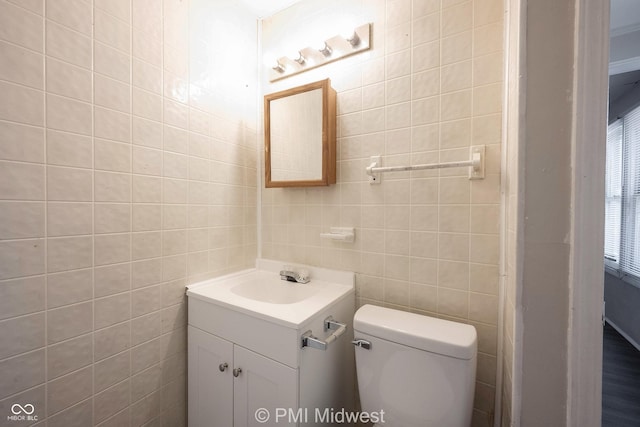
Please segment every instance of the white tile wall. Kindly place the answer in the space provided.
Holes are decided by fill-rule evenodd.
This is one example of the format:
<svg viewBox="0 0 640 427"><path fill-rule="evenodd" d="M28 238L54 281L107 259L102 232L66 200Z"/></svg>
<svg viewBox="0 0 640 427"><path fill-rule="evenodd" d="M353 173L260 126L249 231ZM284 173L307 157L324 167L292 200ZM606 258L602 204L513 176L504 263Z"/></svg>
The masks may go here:
<svg viewBox="0 0 640 427"><path fill-rule="evenodd" d="M184 287L187 283L253 265L256 252L256 69L245 57L246 72L237 74L231 84L217 85L227 77L212 74L215 61L228 47L216 43L208 29L228 23L227 15L233 16L238 38L249 51L256 51L256 18L235 11L234 2L190 0L0 0L0 163L0 363L0 413L14 403L33 404L41 426L100 426L185 425L186 319ZM209 18L207 27L189 25L204 14Z"/></svg>
<svg viewBox="0 0 640 427"><path fill-rule="evenodd" d="M308 0L263 21L263 51L283 55L292 49L291 42L307 40L309 35L328 38L340 32L334 23L351 21L352 26L373 22L373 50L272 84L263 80L264 94L329 77L338 93L338 183L328 188L300 189L266 189L262 191L263 257L357 271L357 302L377 304L472 324L478 331L479 347L474 426L491 425L495 400L500 205L501 107L503 56L502 24L503 4L499 0L445 1L424 0L318 1ZM364 170L370 155L383 154L386 166L467 159L469 145L487 145L487 177L481 181L468 181L465 169L386 174L380 186L369 186ZM352 244L336 243L318 238L332 226L355 226L357 240Z"/></svg>

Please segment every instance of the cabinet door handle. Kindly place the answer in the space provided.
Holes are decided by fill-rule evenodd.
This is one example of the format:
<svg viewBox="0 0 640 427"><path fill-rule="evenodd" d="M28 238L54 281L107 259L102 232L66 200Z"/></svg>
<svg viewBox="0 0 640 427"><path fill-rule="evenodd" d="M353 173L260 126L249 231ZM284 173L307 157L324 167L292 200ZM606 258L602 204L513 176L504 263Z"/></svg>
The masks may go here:
<svg viewBox="0 0 640 427"><path fill-rule="evenodd" d="M219 368L220 372L224 372L227 368L228 367L228 363L224 362L226 363L221 363L219 366Z"/></svg>
<svg viewBox="0 0 640 427"><path fill-rule="evenodd" d="M242 369L240 368L235 368L234 370L233 368L233 373L234 377L238 377L242 371Z"/></svg>

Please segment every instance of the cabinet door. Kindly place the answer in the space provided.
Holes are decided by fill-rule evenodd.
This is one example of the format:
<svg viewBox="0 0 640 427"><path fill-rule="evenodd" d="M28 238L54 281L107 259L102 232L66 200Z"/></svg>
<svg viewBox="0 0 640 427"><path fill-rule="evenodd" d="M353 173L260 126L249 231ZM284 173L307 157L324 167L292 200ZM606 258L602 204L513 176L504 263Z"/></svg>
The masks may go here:
<svg viewBox="0 0 640 427"><path fill-rule="evenodd" d="M188 330L188 409L189 427L220 427L233 425L233 344L189 325ZM225 362L228 366L222 372L219 367Z"/></svg>
<svg viewBox="0 0 640 427"><path fill-rule="evenodd" d="M276 418L279 413L276 408L281 408L292 413L291 420L294 420L298 405L298 387L297 370L272 360L239 346L234 346L234 368L242 370L234 381L234 427L297 425L297 422L287 423L287 417ZM256 411L262 408L266 409L269 413L269 421L260 423L256 418Z"/></svg>

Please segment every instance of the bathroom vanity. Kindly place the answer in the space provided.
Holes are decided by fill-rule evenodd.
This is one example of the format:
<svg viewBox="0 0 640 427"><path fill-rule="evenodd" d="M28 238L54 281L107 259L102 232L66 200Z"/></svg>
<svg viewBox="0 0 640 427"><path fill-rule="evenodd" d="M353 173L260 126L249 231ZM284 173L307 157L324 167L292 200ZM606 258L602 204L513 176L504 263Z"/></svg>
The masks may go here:
<svg viewBox="0 0 640 427"><path fill-rule="evenodd" d="M188 286L188 406L190 427L271 425L324 425L316 420L315 411L351 409L353 405L354 375L352 320L355 306L354 273L306 267L312 280L305 284L282 280L279 273L284 263L257 259L258 267Z"/></svg>

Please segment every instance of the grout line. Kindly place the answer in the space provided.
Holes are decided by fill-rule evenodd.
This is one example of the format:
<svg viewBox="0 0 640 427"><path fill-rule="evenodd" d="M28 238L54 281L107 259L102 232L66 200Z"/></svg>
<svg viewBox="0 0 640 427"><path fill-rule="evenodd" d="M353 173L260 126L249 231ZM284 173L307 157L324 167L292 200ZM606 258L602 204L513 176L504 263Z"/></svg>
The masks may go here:
<svg viewBox="0 0 640 427"><path fill-rule="evenodd" d="M0 83L4 83L9 85L16 86L33 91L35 91L43 93L45 92L44 87L42 88L31 86L27 84L11 80L4 78L0 78ZM0 44L2 42L1 38L0 40ZM39 53L37 54L43 56L41 55L43 54ZM2 119L5 120L7 119Z"/></svg>
<svg viewBox="0 0 640 427"><path fill-rule="evenodd" d="M134 78L133 27L133 1L129 1L129 12L130 22L126 24L129 31L129 80L128 84L129 94L129 157L129 198L128 202L129 210L129 238L128 275L129 285L127 291L129 295L129 313L128 317L129 333L129 341L126 350L128 353L128 362L129 368L127 380L130 381L133 375L133 360L131 348L132 348L133 326L133 242L134 235L133 230L133 211L134 207L133 200L134 189L133 187L134 183L133 166L134 162L133 141L134 106L133 93L134 88L133 83ZM132 403L132 387L129 385L129 391L128 408L130 408ZM131 417L129 417L129 425L131 422Z"/></svg>
<svg viewBox="0 0 640 427"><path fill-rule="evenodd" d="M92 262L91 269L92 291L92 300L93 304L92 311L92 325L91 329L92 339L92 355L91 353L92 368L94 368L96 363L95 356L95 300L96 296L95 281L95 270L96 266L95 257L95 208L96 204L95 165L95 85L95 7L92 3L91 12L92 29L91 40L91 119L91 123L92 169L92 201L91 205L92 247ZM95 377L95 370L92 375L92 424L95 424L95 396L96 392Z"/></svg>
<svg viewBox="0 0 640 427"><path fill-rule="evenodd" d="M160 312L162 312L164 305L162 294L166 284L164 280L165 268L164 226L165 219L165 215L164 211L166 202L165 197L165 162L166 144L164 127L166 126L165 117L166 93L165 80L167 73L165 66L165 49L166 45L165 36L165 22L166 12L165 7L168 2L163 2L160 7L161 23L161 45L162 47L160 56L161 84L161 119L162 123L161 144L160 144L162 152L161 161L161 172L160 185L161 189L160 200L160 233L161 237L160 244L161 273L160 282L160 289L161 293L160 304ZM164 405L160 410L160 417L164 412ZM163 332L161 331L158 339L162 339ZM163 362L163 358L161 355L159 363ZM162 385L157 389L162 391ZM187 134L187 144L188 142L188 132ZM133 363L130 364L132 369Z"/></svg>
<svg viewBox="0 0 640 427"><path fill-rule="evenodd" d="M45 13L44 18L57 26L58 26L65 30L73 33L77 36L80 36L86 39L93 40L93 24L92 29L90 34L85 33L72 27L65 23L52 18L49 14ZM89 6L90 2L84 2ZM91 10L94 7L90 6ZM45 7L46 9L46 4Z"/></svg>
<svg viewBox="0 0 640 427"><path fill-rule="evenodd" d="M442 16L442 4L440 4L438 11L433 13L438 13L438 76L439 80L438 91L438 117L439 121L438 126L438 146L438 159L441 160L441 120L442 120L440 112L442 107L442 65L443 61L442 54L443 47L442 26L443 19ZM442 288L439 280L440 274L440 238L441 234L439 230L439 208L441 204L441 181L442 177L440 169L437 172L437 218L438 230L436 236L436 258L435 262L436 270L435 284L436 288L436 314L441 315L439 302L441 298L441 292Z"/></svg>
<svg viewBox="0 0 640 427"><path fill-rule="evenodd" d="M48 244L49 238L48 215L49 214L48 207L49 203L48 194L49 191L48 184L49 167L48 162L48 137L47 90L47 50L47 27L46 8L49 6L45 3L43 6L43 50L42 55L43 77L43 100L44 104L43 119L44 157L45 179L44 186L45 190L44 203L44 229L45 233L44 246L44 262L45 266L44 271L45 293L44 297L45 303L44 360L44 378L45 384L44 388L45 402L43 418L48 418L48 391L49 369L48 365L49 349L49 315L49 306L48 293L49 285Z"/></svg>
<svg viewBox="0 0 640 427"><path fill-rule="evenodd" d="M411 39L409 49L410 60L409 62L410 104L411 118L413 118L414 98L414 81L413 76L415 75L414 70L414 39L413 37L415 25L413 2L411 2L409 7L411 8L409 15L409 24ZM409 275L408 279L409 287L409 299L408 303L410 309L420 309L414 305L413 291L414 283L412 279L414 275L412 260L415 256L411 243L412 232L410 229L408 232L409 256ZM412 200L412 191L414 187L416 177L410 172L408 201L409 205L409 229L413 221L413 206L415 206ZM413 119L411 119L411 127L408 129L410 141L409 147L410 159L414 152L413 130L414 128ZM412 164L411 159L409 164Z"/></svg>
<svg viewBox="0 0 640 427"><path fill-rule="evenodd" d="M16 7L32 15L34 15L41 18L45 18L46 13L43 6L43 13L42 15L27 8L22 6L20 2L14 1L1 0L3 4L4 3L7 5Z"/></svg>

